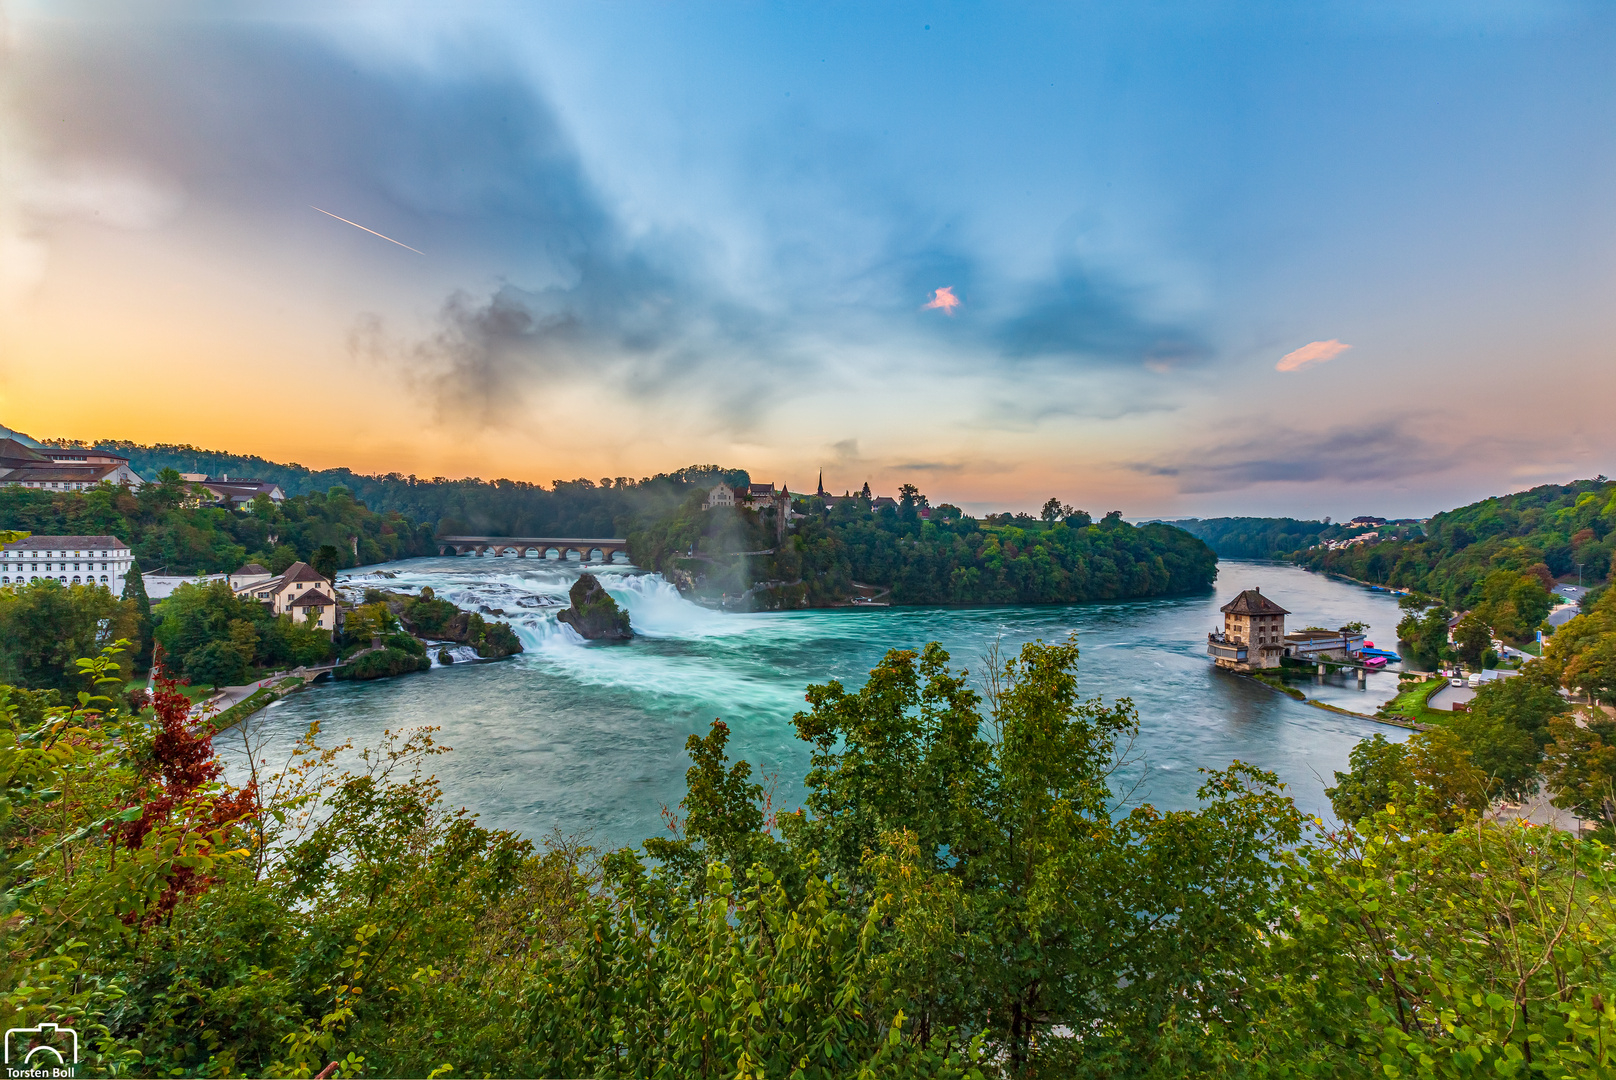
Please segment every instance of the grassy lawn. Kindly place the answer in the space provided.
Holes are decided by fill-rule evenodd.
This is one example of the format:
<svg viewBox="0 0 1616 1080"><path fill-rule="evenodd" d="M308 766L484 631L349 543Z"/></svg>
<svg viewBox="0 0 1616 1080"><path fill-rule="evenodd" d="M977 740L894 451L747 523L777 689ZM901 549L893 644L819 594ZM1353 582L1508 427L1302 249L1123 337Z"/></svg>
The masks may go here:
<svg viewBox="0 0 1616 1080"><path fill-rule="evenodd" d="M1416 722L1431 724L1444 724L1451 718L1451 714L1427 708L1424 701L1448 680L1436 677L1415 683L1405 684L1405 688L1391 701L1382 707L1382 711Z"/></svg>
<svg viewBox="0 0 1616 1080"><path fill-rule="evenodd" d="M206 686L181 686L176 688L193 702L209 697L214 693L213 688ZM120 691L121 694L134 690L143 690L147 685L147 679L142 677L129 680Z"/></svg>
<svg viewBox="0 0 1616 1080"><path fill-rule="evenodd" d="M1252 678L1299 700L1305 700L1305 694L1296 688L1289 685L1284 680L1277 672L1263 671L1254 671L1249 673Z"/></svg>

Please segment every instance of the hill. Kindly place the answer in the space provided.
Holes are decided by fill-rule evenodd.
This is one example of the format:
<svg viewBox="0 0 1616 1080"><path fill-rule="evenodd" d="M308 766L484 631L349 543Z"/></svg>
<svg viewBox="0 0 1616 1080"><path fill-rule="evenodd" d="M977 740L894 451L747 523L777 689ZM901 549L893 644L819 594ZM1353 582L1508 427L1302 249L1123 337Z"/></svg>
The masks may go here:
<svg viewBox="0 0 1616 1080"><path fill-rule="evenodd" d="M1435 515L1424 525L1423 534L1336 550L1314 548L1296 554L1299 565L1434 596L1453 606L1467 606L1478 586L1496 570L1530 574L1548 583L1581 573L1585 584L1596 585L1609 581L1616 538L1616 485L1602 476L1563 485L1544 485L1522 492L1492 498Z"/></svg>

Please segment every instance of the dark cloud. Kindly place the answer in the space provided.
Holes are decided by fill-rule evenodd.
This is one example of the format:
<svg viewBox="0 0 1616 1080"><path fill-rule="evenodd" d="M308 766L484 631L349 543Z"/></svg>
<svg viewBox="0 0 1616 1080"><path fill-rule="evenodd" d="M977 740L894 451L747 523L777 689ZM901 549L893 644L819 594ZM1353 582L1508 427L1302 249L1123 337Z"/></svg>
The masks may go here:
<svg viewBox="0 0 1616 1080"><path fill-rule="evenodd" d="M1423 422L1416 418L1394 418L1319 432L1302 432L1259 421L1248 426L1232 420L1230 426L1252 431L1252 436L1191 450L1170 462L1137 463L1130 467L1144 474L1174 478L1181 494L1198 494L1237 490L1264 483L1306 483L1324 480L1349 483L1400 480L1449 470L1475 457L1477 445L1446 443L1418 431Z"/></svg>
<svg viewBox="0 0 1616 1080"><path fill-rule="evenodd" d="M41 156L58 161L132 162L183 187L189 202L253 216L307 214L310 202L360 221L441 257L454 250L518 252L568 261L591 249L612 227L554 114L515 71L483 58L437 69L363 63L308 34L262 22L171 23L158 21L99 25L78 33L62 30L18 54L9 109L23 119L32 145Z"/></svg>
<svg viewBox="0 0 1616 1080"><path fill-rule="evenodd" d="M405 341L377 315L355 323L353 349L410 373L447 411L493 422L514 418L548 378L614 378L623 397L679 394L719 424L742 430L763 421L756 403L813 378L816 360L803 342L843 339L859 346L935 333L940 346L932 374L980 375L983 363L1160 368L1203 358L1208 348L1194 332L1148 318L1134 293L1075 261L1023 292L995 282L954 226L906 202L895 189L849 212L846 236L870 229L878 239L848 257L829 230L816 246L811 212L772 242L774 286L790 299L769 309L719 285L694 243L676 237L631 235L590 179L557 116L517 65L501 61L499 50L466 48L431 65L358 59L328 41L283 25L222 19L211 22L60 24L19 55L6 89L35 154L47 162L93 161L124 166L181 191L187 214L271 231L306 227L316 204L426 252L435 262L500 285L450 294L442 304L435 333ZM956 320L919 308L939 286L952 286L965 303ZM1088 416L1093 402L1060 402L1025 381L1025 394L1050 410ZM1101 412L1131 411L1132 395L1110 394Z"/></svg>
<svg viewBox="0 0 1616 1080"><path fill-rule="evenodd" d="M915 472L945 474L959 473L965 470L966 466L958 463L932 462L907 462L893 465L887 468L887 472Z"/></svg>
<svg viewBox="0 0 1616 1080"><path fill-rule="evenodd" d="M1109 364L1139 365L1159 371L1205 360L1212 352L1206 341L1191 327L1158 321L1145 315L1140 297L1119 283L1107 279L1077 261L1070 261L1061 267L1054 280L1036 286L1019 304L1018 309L998 319L990 334L1006 356L1013 359L1070 358Z"/></svg>

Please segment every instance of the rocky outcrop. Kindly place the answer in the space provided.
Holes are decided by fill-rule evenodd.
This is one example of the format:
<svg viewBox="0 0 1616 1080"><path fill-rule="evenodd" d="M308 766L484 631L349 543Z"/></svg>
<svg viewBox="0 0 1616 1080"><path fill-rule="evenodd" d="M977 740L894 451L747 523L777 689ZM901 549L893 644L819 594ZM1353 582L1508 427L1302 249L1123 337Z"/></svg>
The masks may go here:
<svg viewBox="0 0 1616 1080"><path fill-rule="evenodd" d="M570 590L571 606L557 617L588 640L627 640L633 636L628 613L621 609L591 573L582 573Z"/></svg>

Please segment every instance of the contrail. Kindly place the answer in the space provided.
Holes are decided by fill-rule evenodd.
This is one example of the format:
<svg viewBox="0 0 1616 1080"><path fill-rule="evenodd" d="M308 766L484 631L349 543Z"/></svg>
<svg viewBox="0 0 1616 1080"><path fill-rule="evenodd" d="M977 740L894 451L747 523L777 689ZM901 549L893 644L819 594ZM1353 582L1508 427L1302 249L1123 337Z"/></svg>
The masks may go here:
<svg viewBox="0 0 1616 1080"><path fill-rule="evenodd" d="M354 226L374 235L419 254L425 253L410 246L343 217L336 215L310 204L311 208L321 213Z"/></svg>

